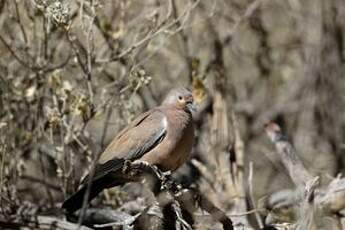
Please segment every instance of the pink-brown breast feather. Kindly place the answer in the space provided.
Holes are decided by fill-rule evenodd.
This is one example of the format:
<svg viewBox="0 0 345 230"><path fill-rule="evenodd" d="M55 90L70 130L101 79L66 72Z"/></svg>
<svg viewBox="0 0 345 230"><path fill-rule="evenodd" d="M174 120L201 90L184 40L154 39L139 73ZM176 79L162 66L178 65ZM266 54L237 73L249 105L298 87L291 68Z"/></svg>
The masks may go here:
<svg viewBox="0 0 345 230"><path fill-rule="evenodd" d="M140 160L145 161L151 164L158 165L161 169L166 171L169 170L173 171L180 167L188 158L192 148L194 140L194 128L191 114L190 114L183 110L172 106L168 107L163 107L162 110L165 115L166 115L168 123L167 134L163 141L152 150L144 155Z"/></svg>

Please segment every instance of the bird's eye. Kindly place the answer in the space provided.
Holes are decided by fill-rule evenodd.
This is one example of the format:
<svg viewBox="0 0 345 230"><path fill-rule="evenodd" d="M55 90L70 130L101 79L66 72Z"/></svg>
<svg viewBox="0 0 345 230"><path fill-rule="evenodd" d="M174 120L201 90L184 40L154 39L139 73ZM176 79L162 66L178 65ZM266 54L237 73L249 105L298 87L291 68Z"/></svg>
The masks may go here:
<svg viewBox="0 0 345 230"><path fill-rule="evenodd" d="M179 96L178 99L180 101L183 99L182 96Z"/></svg>

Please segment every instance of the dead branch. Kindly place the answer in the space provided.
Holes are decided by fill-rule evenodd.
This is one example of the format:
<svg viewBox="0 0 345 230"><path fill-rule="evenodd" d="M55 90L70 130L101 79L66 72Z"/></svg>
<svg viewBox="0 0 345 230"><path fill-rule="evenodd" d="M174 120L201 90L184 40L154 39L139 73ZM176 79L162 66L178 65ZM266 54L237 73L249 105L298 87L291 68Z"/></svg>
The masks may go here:
<svg viewBox="0 0 345 230"><path fill-rule="evenodd" d="M121 211L114 210L110 209L98 208L88 208L84 210L84 215L82 224L93 228L100 228L114 226L124 227L127 226L132 225L135 220L138 216L133 216ZM80 212L76 214L78 215L70 215L68 218L69 221L74 222L78 222L78 216Z"/></svg>
<svg viewBox="0 0 345 230"><path fill-rule="evenodd" d="M168 192L172 197L173 201L173 205L177 216L177 220L180 220L180 225L186 225L179 211L179 206L185 210L190 210L196 204L203 210L209 212L214 219L222 224L224 229L233 229L232 225L232 221L226 215L223 211L218 208L210 201L203 195L196 191L191 189L182 189L182 186L176 183L172 180L168 176L161 172L157 168L144 164L137 164L134 166L136 170L140 168L145 172L149 172L151 178L154 177L153 181L157 181L161 186L160 187L164 189L158 192ZM162 199L163 195L159 194L158 202L161 204L168 203L165 197ZM157 189L153 189L153 190L157 198ZM157 188L157 185L153 184L152 188Z"/></svg>
<svg viewBox="0 0 345 230"><path fill-rule="evenodd" d="M330 214L337 213L345 208L345 179L343 178L338 177L334 179L333 179L324 191L320 192L316 198L316 202L320 204L325 212Z"/></svg>
<svg viewBox="0 0 345 230"><path fill-rule="evenodd" d="M142 224L147 222L152 223L151 218L160 218L162 222L166 222L173 225L178 229L191 229L191 223L185 219L186 214L191 217L193 216L193 212L199 207L210 214L214 220L220 222L225 230L233 230L232 222L223 211L218 208L209 200L203 195L193 189L183 189L181 185L175 182L170 178L170 174L161 172L157 167L148 165L140 162L136 163L126 162L124 167L123 172L125 178L131 178L135 180L142 178L156 197L160 211L154 215L146 215L150 207L147 208L133 219L132 217L114 218L110 210L86 209L82 212L83 218L80 223L84 225L101 227L104 226L114 226L134 224L138 223ZM68 214L68 219L72 221L78 221L78 213L74 214Z"/></svg>
<svg viewBox="0 0 345 230"><path fill-rule="evenodd" d="M90 230L92 229L85 226L79 226L79 225L53 217L47 216L31 216L33 217L16 220L10 221L12 220L6 220L0 219L0 227L6 229L19 229L23 227L31 228L36 229L45 229L50 230L48 229L67 230L78 230L76 229L85 230Z"/></svg>
<svg viewBox="0 0 345 230"><path fill-rule="evenodd" d="M317 191L320 181L319 177L312 178L311 174L307 171L292 145L283 134L279 126L274 123L268 123L265 127L265 129L272 142L274 143L278 153L288 171L291 178L295 184L297 189L295 195L297 199L295 201L299 207L298 211L299 217L295 227L298 229L317 229L320 224L320 220L315 217L319 214L320 210L326 215L332 215L345 207L345 180L340 178L336 178L332 180L326 189L320 189Z"/></svg>
<svg viewBox="0 0 345 230"><path fill-rule="evenodd" d="M267 123L265 127L266 132L270 139L275 145L277 151L292 180L295 183L296 187L304 187L307 183L312 177L308 171L307 171L295 150L291 143L287 139L282 133L280 128L277 124L273 123Z"/></svg>

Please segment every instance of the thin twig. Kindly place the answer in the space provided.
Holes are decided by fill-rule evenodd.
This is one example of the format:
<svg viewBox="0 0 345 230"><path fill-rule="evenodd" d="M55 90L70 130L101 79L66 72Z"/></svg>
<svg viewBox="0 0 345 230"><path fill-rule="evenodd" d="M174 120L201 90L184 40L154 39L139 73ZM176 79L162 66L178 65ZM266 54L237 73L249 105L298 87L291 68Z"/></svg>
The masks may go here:
<svg viewBox="0 0 345 230"><path fill-rule="evenodd" d="M21 59L12 48L6 41L2 36L1 34L0 36L0 40L10 52L15 59L23 66L35 72L36 71L42 70L41 69L41 68L33 66Z"/></svg>
<svg viewBox="0 0 345 230"><path fill-rule="evenodd" d="M16 14L18 23L20 27L21 31L23 35L24 41L27 47L28 43L28 40L26 32L22 23L22 22L19 11L17 0L12 1L14 2Z"/></svg>
<svg viewBox="0 0 345 230"><path fill-rule="evenodd" d="M185 17L187 17L192 10L195 9L198 4L199 4L200 0L198 0L193 3L191 7L187 7L185 11L177 18L171 21L171 22L167 24L167 19L162 21L157 27L156 30L149 33L142 39L137 42L133 44L129 47L116 56L109 59L101 59L94 61L99 64L112 62L117 61L125 56L129 54L146 43L159 35L170 28L174 26L179 22Z"/></svg>
<svg viewBox="0 0 345 230"><path fill-rule="evenodd" d="M228 42L230 42L232 38L238 29L241 23L243 22L252 16L255 12L261 5L264 0L255 0L254 2L250 3L248 7L246 9L244 14L236 20L234 25L231 28L224 40L224 41L225 46Z"/></svg>
<svg viewBox="0 0 345 230"><path fill-rule="evenodd" d="M253 190L253 162L250 162L249 165L249 173L248 180L249 198L253 209L256 210L256 203L254 199ZM262 228L263 230L264 225L259 213L257 212L255 212L255 217L258 224L261 230Z"/></svg>

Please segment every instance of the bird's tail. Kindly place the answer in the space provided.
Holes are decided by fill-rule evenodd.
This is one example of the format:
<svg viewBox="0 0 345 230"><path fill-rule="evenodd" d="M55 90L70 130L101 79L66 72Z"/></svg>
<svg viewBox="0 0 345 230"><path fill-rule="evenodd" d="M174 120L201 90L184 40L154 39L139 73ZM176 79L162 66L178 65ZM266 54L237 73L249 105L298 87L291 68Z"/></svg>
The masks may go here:
<svg viewBox="0 0 345 230"><path fill-rule="evenodd" d="M125 181L119 178L119 179L112 178L112 177L108 175L104 177L97 180L93 181L91 185L87 202L89 202L99 194L102 190L107 188L112 187L123 185ZM81 208L82 207L88 186L87 182L84 186L72 195L62 204L62 208L66 210L68 213L72 213Z"/></svg>
<svg viewBox="0 0 345 230"><path fill-rule="evenodd" d="M88 186L87 184L86 184L79 190L72 195L66 200L64 202L62 205L62 208L66 210L68 213L72 213L81 208L83 204L84 198L85 197ZM93 183L92 184L89 193L87 202L91 201L94 198L102 191L104 187L100 186L98 182L96 181Z"/></svg>

